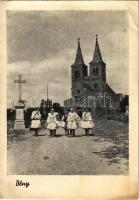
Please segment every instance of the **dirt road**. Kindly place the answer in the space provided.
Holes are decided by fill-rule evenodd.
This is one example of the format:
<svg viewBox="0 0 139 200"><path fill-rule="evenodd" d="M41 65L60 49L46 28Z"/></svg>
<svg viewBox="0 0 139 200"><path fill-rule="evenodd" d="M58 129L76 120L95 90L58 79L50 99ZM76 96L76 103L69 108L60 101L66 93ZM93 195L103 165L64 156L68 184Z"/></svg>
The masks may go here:
<svg viewBox="0 0 139 200"><path fill-rule="evenodd" d="M51 138L48 131L43 129L39 131L39 135L40 136L36 137L29 133L29 131L22 135L17 139L13 139L13 141L8 143L8 174L45 175L43 174L50 175L101 175L128 174L128 124L124 124L120 122L113 121L107 120L98 120L95 127L93 136L84 136L84 130L80 129L76 130L76 137L71 138L64 135L64 130L60 128L57 131L57 137Z"/></svg>

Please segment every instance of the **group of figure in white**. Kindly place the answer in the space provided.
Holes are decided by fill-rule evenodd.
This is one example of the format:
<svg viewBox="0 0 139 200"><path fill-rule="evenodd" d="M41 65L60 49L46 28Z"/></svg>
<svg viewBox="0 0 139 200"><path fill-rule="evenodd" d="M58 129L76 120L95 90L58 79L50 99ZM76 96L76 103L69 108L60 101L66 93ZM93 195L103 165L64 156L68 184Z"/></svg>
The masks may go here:
<svg viewBox="0 0 139 200"><path fill-rule="evenodd" d="M91 113L90 113L88 108L84 108L84 112L82 113L82 117L80 118L78 114L77 114L72 107L70 110L70 112L65 111L64 116L63 114L62 120L58 120L57 117L58 113L53 110L55 109L51 108L50 113L48 113L48 116L46 122L46 127L49 131L50 129L50 136L56 136L56 130L60 127L65 129L65 133L66 135L71 137L75 136L75 130L80 127L84 129L85 131L85 135L88 136L89 136L89 130L93 128L95 125L92 118ZM39 109L37 108L36 110L32 112L31 119L31 126L30 128L35 130L35 135L37 136L38 134L38 130L41 126L41 115Z"/></svg>

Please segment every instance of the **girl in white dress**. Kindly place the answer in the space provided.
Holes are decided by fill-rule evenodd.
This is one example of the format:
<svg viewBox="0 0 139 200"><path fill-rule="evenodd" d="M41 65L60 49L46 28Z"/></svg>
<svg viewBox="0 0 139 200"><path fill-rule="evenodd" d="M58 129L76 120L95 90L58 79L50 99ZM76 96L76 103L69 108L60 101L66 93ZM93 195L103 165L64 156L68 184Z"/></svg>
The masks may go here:
<svg viewBox="0 0 139 200"><path fill-rule="evenodd" d="M58 127L56 117L57 117L57 113L55 112L53 108L50 110L50 113L48 113L48 117L46 122L47 126L47 129L51 130L50 131L50 136L56 136L56 130Z"/></svg>
<svg viewBox="0 0 139 200"><path fill-rule="evenodd" d="M41 126L41 120L40 122L41 118L41 115L38 107L36 110L32 112L31 118L32 122L31 120L31 125L30 130L33 129L35 130L35 136L39 135L38 134L38 130Z"/></svg>
<svg viewBox="0 0 139 200"><path fill-rule="evenodd" d="M69 131L71 137L74 136L75 136L75 131L78 127L77 128L77 124L80 118L79 117L76 112L75 113L73 108L72 107L69 113L68 112L67 123L67 128Z"/></svg>
<svg viewBox="0 0 139 200"><path fill-rule="evenodd" d="M85 131L86 136L89 136L89 129L93 128L95 125L93 122L92 118L91 113L90 113L88 108L85 108L85 112L83 112L82 117L81 124L80 122L80 127L84 129Z"/></svg>

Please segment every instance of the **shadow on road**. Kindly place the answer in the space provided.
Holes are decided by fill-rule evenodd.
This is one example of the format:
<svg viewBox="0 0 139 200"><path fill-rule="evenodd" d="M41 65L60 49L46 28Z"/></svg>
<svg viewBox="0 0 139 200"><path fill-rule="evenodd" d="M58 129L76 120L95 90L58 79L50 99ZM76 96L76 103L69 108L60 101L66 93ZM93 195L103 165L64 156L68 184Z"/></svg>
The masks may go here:
<svg viewBox="0 0 139 200"><path fill-rule="evenodd" d="M129 158L128 147L122 146L123 147L119 146L111 146L107 148L106 148L103 150L99 152L92 152L95 153L101 156L102 157L106 158L111 159L118 157L124 158L128 159Z"/></svg>
<svg viewBox="0 0 139 200"><path fill-rule="evenodd" d="M97 152L92 152L94 153L100 156L100 157L109 159L108 162L111 165L115 163L121 163L121 161L122 157L125 161L125 159L128 161L129 155L129 153L128 146L122 145L124 146L111 146L107 148L104 149L104 150ZM127 161L126 165L128 165L128 163Z"/></svg>

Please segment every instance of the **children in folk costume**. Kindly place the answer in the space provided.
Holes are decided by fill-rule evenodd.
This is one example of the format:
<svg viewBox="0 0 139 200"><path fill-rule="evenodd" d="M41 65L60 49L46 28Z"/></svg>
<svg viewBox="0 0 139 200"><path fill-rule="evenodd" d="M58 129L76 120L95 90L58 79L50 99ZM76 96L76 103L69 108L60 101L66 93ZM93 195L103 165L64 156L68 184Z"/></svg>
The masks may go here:
<svg viewBox="0 0 139 200"><path fill-rule="evenodd" d="M31 120L31 125L30 130L33 129L35 130L35 136L39 135L38 134L38 130L41 126L41 120L40 122L41 118L41 115L38 107L36 110L32 112L31 118L32 122Z"/></svg>
<svg viewBox="0 0 139 200"><path fill-rule="evenodd" d="M64 128L65 126L65 122L61 120L63 119L61 119L62 117L60 113L57 113L56 118L56 122L58 127Z"/></svg>
<svg viewBox="0 0 139 200"><path fill-rule="evenodd" d="M92 118L91 113L90 113L88 108L85 108L85 110L82 115L82 119L80 125L80 127L84 129L85 131L86 136L89 136L89 129L93 128L95 125L93 122Z"/></svg>
<svg viewBox="0 0 139 200"><path fill-rule="evenodd" d="M69 132L71 137L74 136L75 136L75 130L79 127L77 126L79 119L79 117L76 112L75 113L73 108L72 107L69 113L68 112L67 123L67 128Z"/></svg>
<svg viewBox="0 0 139 200"><path fill-rule="evenodd" d="M65 135L69 135L69 132L67 128L67 121L68 115L68 111L65 110L64 114L62 118L62 120L65 124L64 128L65 130Z"/></svg>
<svg viewBox="0 0 139 200"><path fill-rule="evenodd" d="M56 130L58 127L57 123L57 119L56 116L57 118L57 113L55 112L53 108L52 107L49 114L48 112L48 117L46 122L47 126L47 129L51 130L50 131L50 136L56 136Z"/></svg>

